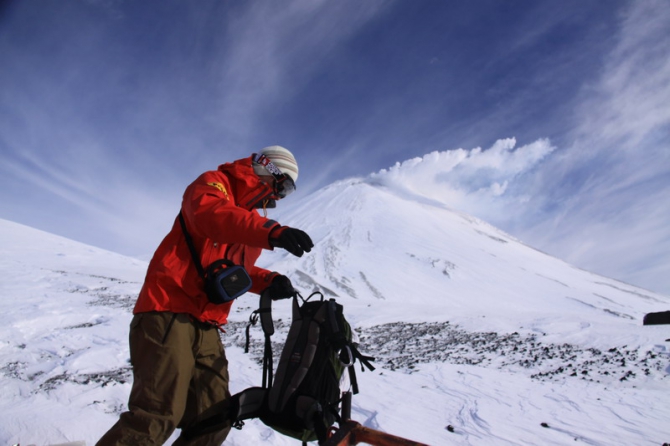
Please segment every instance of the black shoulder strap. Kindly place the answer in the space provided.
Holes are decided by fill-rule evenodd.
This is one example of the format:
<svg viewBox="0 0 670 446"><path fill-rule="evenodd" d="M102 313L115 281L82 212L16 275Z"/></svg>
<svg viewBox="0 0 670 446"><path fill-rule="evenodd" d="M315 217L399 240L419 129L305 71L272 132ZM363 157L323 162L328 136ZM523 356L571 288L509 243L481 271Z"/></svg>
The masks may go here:
<svg viewBox="0 0 670 446"><path fill-rule="evenodd" d="M263 361L263 376L262 387L266 389L272 388L273 374L273 359L271 337L274 333L274 326L272 318L272 301L269 293L266 288L260 295L259 308L253 311L250 317L249 322L246 328L245 354L249 352L250 338L250 327L256 324L260 317L262 329L264 333L265 341Z"/></svg>
<svg viewBox="0 0 670 446"><path fill-rule="evenodd" d="M269 291L266 290L261 293L258 310L261 322L261 326L265 336L265 341L263 363L263 372L262 387L266 389L271 389L273 382L273 358L271 337L274 333L274 327L271 310L272 302Z"/></svg>
<svg viewBox="0 0 670 446"><path fill-rule="evenodd" d="M197 252L194 245L192 238L190 234L187 230L185 221L182 213L180 210L179 217L181 227L191 254L195 265L199 274L201 278L205 279L205 272L200 260Z"/></svg>

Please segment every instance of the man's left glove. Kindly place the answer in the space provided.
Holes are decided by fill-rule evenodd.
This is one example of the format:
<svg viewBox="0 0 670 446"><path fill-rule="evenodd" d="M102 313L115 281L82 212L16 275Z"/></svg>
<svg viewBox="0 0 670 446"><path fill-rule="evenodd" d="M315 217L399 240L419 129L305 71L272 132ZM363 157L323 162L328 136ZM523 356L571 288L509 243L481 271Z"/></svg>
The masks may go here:
<svg viewBox="0 0 670 446"><path fill-rule="evenodd" d="M300 257L306 252L310 252L314 246L313 242L308 234L301 230L285 226L277 226L270 232L269 241L270 245L274 248L275 247L283 248L295 256Z"/></svg>
<svg viewBox="0 0 670 446"><path fill-rule="evenodd" d="M289 278L283 275L278 275L274 277L268 289L270 296L273 301L293 297L297 292L293 287L291 282Z"/></svg>

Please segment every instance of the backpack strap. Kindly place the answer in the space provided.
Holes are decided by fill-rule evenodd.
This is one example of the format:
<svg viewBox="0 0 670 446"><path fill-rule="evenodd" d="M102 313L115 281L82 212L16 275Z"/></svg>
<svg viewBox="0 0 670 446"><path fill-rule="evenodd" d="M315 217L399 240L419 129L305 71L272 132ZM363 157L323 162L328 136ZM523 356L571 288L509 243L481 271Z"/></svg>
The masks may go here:
<svg viewBox="0 0 670 446"><path fill-rule="evenodd" d="M230 413L233 421L238 422L246 419L259 417L262 413L267 395L267 389L256 387L250 387L232 396Z"/></svg>
<svg viewBox="0 0 670 446"><path fill-rule="evenodd" d="M357 359L361 364L361 370L364 371L366 366L372 372L375 368L371 363L375 358L361 354L357 347L357 344L350 341L343 329L345 321L343 313L343 307L336 303L334 299L330 299L328 303L328 321L334 346L340 351L340 362L343 367L347 368L349 375L353 394L359 394L358 384L354 365Z"/></svg>
<svg viewBox="0 0 670 446"><path fill-rule="evenodd" d="M363 355L358 349L356 344L350 344L349 347L354 357L360 361L361 365L361 370L364 371L364 366L368 368L370 371L374 371L375 367L370 363L376 359L370 356Z"/></svg>
<svg viewBox="0 0 670 446"><path fill-rule="evenodd" d="M263 361L263 372L262 387L268 389L272 387L273 377L273 355L272 350L271 337L274 333L274 326L272 318L272 300L269 292L267 289L261 293L258 312L265 337L265 341Z"/></svg>
<svg viewBox="0 0 670 446"><path fill-rule="evenodd" d="M272 300L269 292L266 288L260 295L259 308L253 311L246 328L245 354L249 352L250 340L250 327L258 322L259 318L264 333L265 339L263 362L263 388L271 388L273 379L273 359L271 337L274 333L274 326L272 318Z"/></svg>
<svg viewBox="0 0 670 446"><path fill-rule="evenodd" d="M350 365L347 366L348 372L353 394L358 394L359 390L354 363L356 359L361 363L361 371L365 371L366 366L370 371L374 371L375 367L370 363L376 359L369 356L365 356L361 354L359 350L357 349L356 344L351 343L347 345L353 357Z"/></svg>
<svg viewBox="0 0 670 446"><path fill-rule="evenodd" d="M260 417L264 412L265 402L267 395L267 389L256 387L251 387L234 395L231 397L229 409L216 414L182 430L179 438L186 441L190 441L202 435L218 431L229 426L241 429L244 424L243 420Z"/></svg>

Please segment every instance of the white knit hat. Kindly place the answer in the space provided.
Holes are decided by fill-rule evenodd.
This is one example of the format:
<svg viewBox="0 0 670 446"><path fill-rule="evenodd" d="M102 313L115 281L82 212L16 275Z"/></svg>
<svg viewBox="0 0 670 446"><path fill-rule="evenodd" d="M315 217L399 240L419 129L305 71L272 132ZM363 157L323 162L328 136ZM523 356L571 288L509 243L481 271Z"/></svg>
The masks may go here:
<svg viewBox="0 0 670 446"><path fill-rule="evenodd" d="M285 174L290 176L293 181L297 183L298 173L298 166L294 156L290 151L283 147L276 145L267 147L261 150L260 153L268 157L273 164ZM264 166L254 163L254 170L257 175L266 175L268 174Z"/></svg>

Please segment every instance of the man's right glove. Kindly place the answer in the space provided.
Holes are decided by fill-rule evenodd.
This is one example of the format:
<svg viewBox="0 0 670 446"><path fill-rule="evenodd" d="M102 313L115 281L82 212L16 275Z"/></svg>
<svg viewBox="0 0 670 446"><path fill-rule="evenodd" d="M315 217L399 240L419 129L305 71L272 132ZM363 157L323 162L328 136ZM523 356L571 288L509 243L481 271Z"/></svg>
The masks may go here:
<svg viewBox="0 0 670 446"><path fill-rule="evenodd" d="M303 231L285 226L281 226L271 231L269 238L270 245L274 248L275 247L283 248L296 256L301 257L306 252L310 252L314 245L308 234Z"/></svg>
<svg viewBox="0 0 670 446"><path fill-rule="evenodd" d="M276 275L273 279L268 289L270 296L273 301L293 297L297 292L293 287L291 282L289 278L283 275Z"/></svg>

